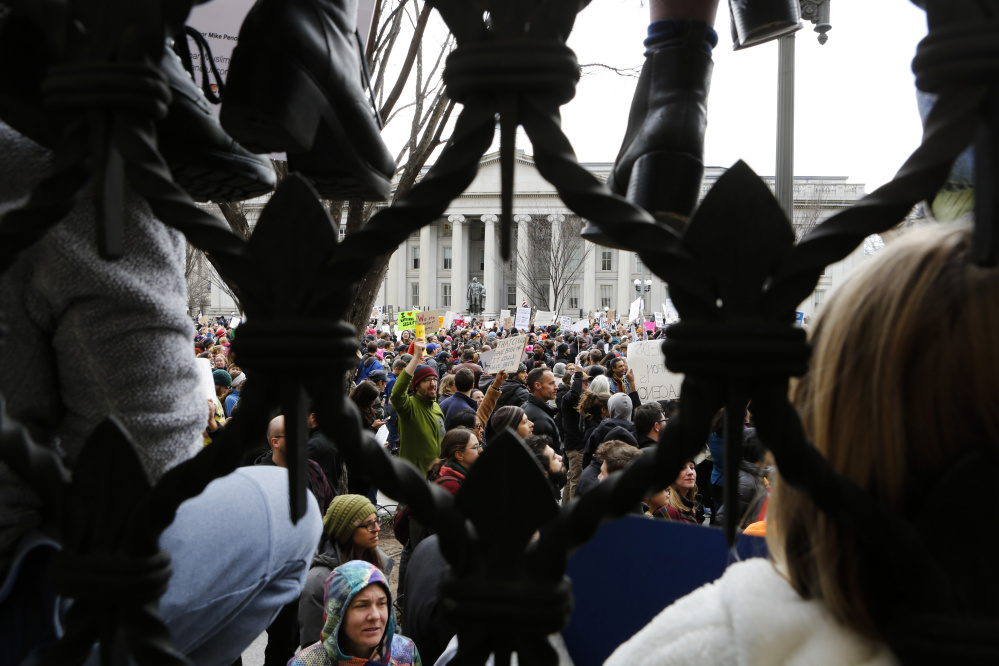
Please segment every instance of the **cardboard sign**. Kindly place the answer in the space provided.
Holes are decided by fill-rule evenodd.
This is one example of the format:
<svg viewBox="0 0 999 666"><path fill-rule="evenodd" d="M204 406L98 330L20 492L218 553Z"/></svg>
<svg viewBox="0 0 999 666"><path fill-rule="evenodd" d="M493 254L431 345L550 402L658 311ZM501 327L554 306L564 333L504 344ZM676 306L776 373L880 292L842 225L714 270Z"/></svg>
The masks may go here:
<svg viewBox="0 0 999 666"><path fill-rule="evenodd" d="M516 373L522 360L527 340L527 336L519 335L498 341L495 348L488 369L489 373L494 374L500 370L505 370L511 375Z"/></svg>
<svg viewBox="0 0 999 666"><path fill-rule="evenodd" d="M513 326L512 320L509 316L503 319L503 327L506 331L507 330L511 329Z"/></svg>
<svg viewBox="0 0 999 666"><path fill-rule="evenodd" d="M203 315L199 314L198 318L198 322L202 325L206 325L208 323L209 319L208 317Z"/></svg>
<svg viewBox="0 0 999 666"><path fill-rule="evenodd" d="M423 326L426 334L436 333L440 327L440 322L438 310L423 311L416 311L416 324Z"/></svg>
<svg viewBox="0 0 999 666"><path fill-rule="evenodd" d="M665 367L664 358L661 348L661 341L634 341L628 344L627 355L628 366L634 371L637 390L642 403L668 399L679 399L680 391L683 375L669 372Z"/></svg>
<svg viewBox="0 0 999 666"><path fill-rule="evenodd" d="M606 317L610 320L614 320L616 316L616 311L617 310L611 309Z"/></svg>
<svg viewBox="0 0 999 666"><path fill-rule="evenodd" d="M556 312L540 312L539 310L534 319L534 325L537 327L546 327L554 324L556 320Z"/></svg>
<svg viewBox="0 0 999 666"><path fill-rule="evenodd" d="M529 307L517 307L516 320L514 326L520 330L526 329L530 326L531 310Z"/></svg>
<svg viewBox="0 0 999 666"><path fill-rule="evenodd" d="M213 378L213 368L210 360L206 358L199 358L195 360L198 371L199 383L199 387L205 399L210 400L214 399L216 395L215 390L215 386Z"/></svg>
<svg viewBox="0 0 999 666"><path fill-rule="evenodd" d="M571 326L571 316L562 316L560 319L560 330L568 330Z"/></svg>
<svg viewBox="0 0 999 666"><path fill-rule="evenodd" d="M398 327L398 331L407 330L415 330L417 323L416 315L420 311L405 311L399 312Z"/></svg>

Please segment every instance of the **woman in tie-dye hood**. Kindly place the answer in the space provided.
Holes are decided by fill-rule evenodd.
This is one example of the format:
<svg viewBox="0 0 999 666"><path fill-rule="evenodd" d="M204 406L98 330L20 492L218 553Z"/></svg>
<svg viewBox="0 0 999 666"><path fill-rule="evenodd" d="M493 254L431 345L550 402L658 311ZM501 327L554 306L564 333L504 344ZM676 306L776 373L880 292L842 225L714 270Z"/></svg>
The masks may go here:
<svg viewBox="0 0 999 666"><path fill-rule="evenodd" d="M340 566L332 571L325 583L325 622L321 635L321 641L302 649L288 666L359 666L384 664L390 666L421 666L419 654L413 641L395 633L395 619L390 588L381 570L366 561L354 560Z"/></svg>

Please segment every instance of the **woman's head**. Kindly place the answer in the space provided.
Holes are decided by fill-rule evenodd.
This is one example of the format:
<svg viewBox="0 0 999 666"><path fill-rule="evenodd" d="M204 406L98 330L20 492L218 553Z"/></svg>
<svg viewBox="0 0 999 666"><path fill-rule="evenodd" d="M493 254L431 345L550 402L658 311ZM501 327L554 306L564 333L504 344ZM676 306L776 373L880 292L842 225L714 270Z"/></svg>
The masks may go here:
<svg viewBox="0 0 999 666"><path fill-rule="evenodd" d="M999 311L995 306L999 292L999 269L977 267L973 259L970 228L930 228L907 234L858 271L830 297L811 332L813 353L808 372L793 386L792 396L807 435L833 468L902 516L912 516L927 498L944 496L934 490L940 475L972 449L982 449L994 456L999 438L999 395L994 386L999 370ZM786 563L791 584L806 598L822 598L837 619L867 635L878 635L886 600L872 596L871 563L850 528L827 517L809 500L785 484L777 484L770 514L778 528L771 533L771 551Z"/></svg>
<svg viewBox="0 0 999 666"><path fill-rule="evenodd" d="M390 588L384 574L376 567L367 562L355 560L343 564L332 571L325 584L325 601L326 619L321 634L321 641L331 663L348 660L352 657L377 661L381 661L395 634L395 622Z"/></svg>
<svg viewBox="0 0 999 666"><path fill-rule="evenodd" d="M438 388L438 397L442 398L450 396L455 393L455 380L454 375L446 374L440 380Z"/></svg>
<svg viewBox="0 0 999 666"><path fill-rule="evenodd" d="M603 375L599 375L592 378L589 384L588 390L596 394L610 396L610 384L608 378Z"/></svg>
<svg viewBox="0 0 999 666"><path fill-rule="evenodd" d="M519 407L507 405L496 409L491 416L486 431L487 442L492 434L500 432L505 428L510 428L514 430L523 438L529 436L533 431L533 423L528 418L524 410Z"/></svg>
<svg viewBox="0 0 999 666"><path fill-rule="evenodd" d="M374 505L364 496L347 494L335 497L330 504L323 519L324 534L342 547L351 547L358 553L374 549L378 545L380 528Z"/></svg>
<svg viewBox="0 0 999 666"><path fill-rule="evenodd" d="M577 407L577 411L592 420L598 421L608 416L608 407L607 407L610 397L610 393L595 393L591 391L585 391L580 398Z"/></svg>
<svg viewBox="0 0 999 666"><path fill-rule="evenodd" d="M441 444L441 457L446 462L456 462L467 469L477 460L481 446L474 430L463 427L459 427L446 433Z"/></svg>
<svg viewBox="0 0 999 666"><path fill-rule="evenodd" d="M373 411L374 403L380 399L380 391L375 383L366 379L359 383L351 392L349 397L357 406L363 415L370 420L374 419Z"/></svg>

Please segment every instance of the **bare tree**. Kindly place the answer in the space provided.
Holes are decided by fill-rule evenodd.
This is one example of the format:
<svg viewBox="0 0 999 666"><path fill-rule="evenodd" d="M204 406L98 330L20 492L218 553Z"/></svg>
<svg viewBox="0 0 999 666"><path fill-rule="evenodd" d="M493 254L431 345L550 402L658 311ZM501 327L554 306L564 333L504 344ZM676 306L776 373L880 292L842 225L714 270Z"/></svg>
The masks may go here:
<svg viewBox="0 0 999 666"><path fill-rule="evenodd" d="M577 215L549 214L529 215L530 219L519 221L517 234L526 234L526 240L518 238L516 281L520 289L526 293L530 303L543 310L559 313L565 304L571 289L581 277L587 254L593 249L581 237L582 221Z"/></svg>
<svg viewBox="0 0 999 666"><path fill-rule="evenodd" d="M206 261L204 253L187 242L185 254L185 281L187 288L187 298L188 314L194 316L206 309L210 302L210 283L206 274L214 272L210 267L205 267Z"/></svg>
<svg viewBox="0 0 999 666"><path fill-rule="evenodd" d="M795 236L795 243L799 243L819 224L831 213L824 208L824 202L822 197L806 200L800 203L795 202L792 224Z"/></svg>
<svg viewBox="0 0 999 666"><path fill-rule="evenodd" d="M433 9L426 0L380 0L375 8L374 23L377 27L366 48L366 58L371 77L372 92L383 124L409 121L408 139L397 155L397 184L388 202L323 201L334 222L343 226L348 235L362 227L374 212L404 195L412 188L426 163L436 150L449 140L444 135L456 104L445 95L442 75L444 60L455 44L450 34L438 41L426 36ZM365 328L395 247L372 247L371 253L384 253L374 269L359 278L357 292L348 319L359 330ZM251 228L241 203L219 203L220 212L236 234L249 238ZM275 162L279 181L287 174L287 163ZM239 293L233 284L225 287L239 305Z"/></svg>

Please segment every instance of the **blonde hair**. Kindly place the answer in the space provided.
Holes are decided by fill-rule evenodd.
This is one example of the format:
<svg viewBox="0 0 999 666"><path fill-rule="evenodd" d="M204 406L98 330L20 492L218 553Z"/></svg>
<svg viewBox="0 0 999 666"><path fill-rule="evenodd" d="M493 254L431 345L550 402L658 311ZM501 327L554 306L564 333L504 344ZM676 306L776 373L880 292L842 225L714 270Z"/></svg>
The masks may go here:
<svg viewBox="0 0 999 666"><path fill-rule="evenodd" d="M999 270L975 266L969 227L926 228L905 235L856 274L831 297L812 331L813 355L808 372L792 388L792 399L799 410L806 434L836 472L841 473L901 516L914 509L906 498L923 497L939 474L974 446L995 446L999 439L999 395L994 384L999 372ZM771 551L794 587L805 598L820 598L838 620L866 636L884 638L877 621L884 620L886 599L873 597L870 560L851 529L824 515L811 501L787 485L777 482L771 504L768 537Z"/></svg>
<svg viewBox="0 0 999 666"><path fill-rule="evenodd" d="M681 489L677 485L675 479L667 488L667 505L681 511L686 511L691 508L683 502ZM697 495L698 488L696 482L685 497L689 502L694 503ZM689 462L684 464L681 474L687 469Z"/></svg>
<svg viewBox="0 0 999 666"><path fill-rule="evenodd" d="M440 380L438 387L438 397L445 397L455 393L455 379L453 374L445 374ZM450 389L450 393L446 393L444 392Z"/></svg>

